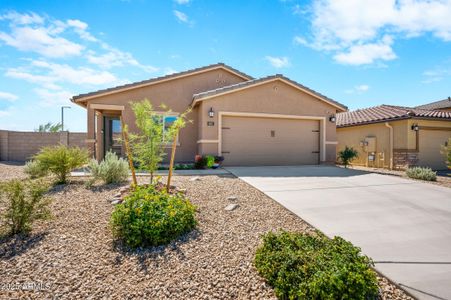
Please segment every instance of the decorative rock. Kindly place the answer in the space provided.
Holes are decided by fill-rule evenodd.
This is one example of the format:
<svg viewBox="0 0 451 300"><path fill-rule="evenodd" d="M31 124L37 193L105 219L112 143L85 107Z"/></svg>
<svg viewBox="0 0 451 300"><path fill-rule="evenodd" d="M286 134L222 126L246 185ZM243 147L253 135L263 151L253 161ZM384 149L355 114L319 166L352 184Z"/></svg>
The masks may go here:
<svg viewBox="0 0 451 300"><path fill-rule="evenodd" d="M190 181L200 181L200 177L198 176L191 178Z"/></svg>
<svg viewBox="0 0 451 300"><path fill-rule="evenodd" d="M238 199L236 196L230 196L226 198L228 199L226 200L235 201Z"/></svg>
<svg viewBox="0 0 451 300"><path fill-rule="evenodd" d="M122 196L122 193L118 192L120 193L117 193L112 197L117 198Z"/></svg>
<svg viewBox="0 0 451 300"><path fill-rule="evenodd" d="M230 211L231 211L237 208L238 207L240 206L237 204L230 204L226 206L225 209L225 210Z"/></svg>
<svg viewBox="0 0 451 300"><path fill-rule="evenodd" d="M111 202L112 205L116 205L121 203L122 201L118 199L119 200L115 200Z"/></svg>
<svg viewBox="0 0 451 300"><path fill-rule="evenodd" d="M178 189L178 192L185 194L186 194L187 190L188 189L183 189L185 188L181 189Z"/></svg>
<svg viewBox="0 0 451 300"><path fill-rule="evenodd" d="M119 192L123 193L129 191L129 187L127 186L123 187L121 187L119 191Z"/></svg>

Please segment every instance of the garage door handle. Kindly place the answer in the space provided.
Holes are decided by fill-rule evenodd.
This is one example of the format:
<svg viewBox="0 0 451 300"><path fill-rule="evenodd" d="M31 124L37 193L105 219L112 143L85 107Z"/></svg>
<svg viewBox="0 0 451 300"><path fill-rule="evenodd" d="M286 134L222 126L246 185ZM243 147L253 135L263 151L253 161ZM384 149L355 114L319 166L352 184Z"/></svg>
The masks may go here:
<svg viewBox="0 0 451 300"><path fill-rule="evenodd" d="M230 127L222 127L222 129L230 129Z"/></svg>
<svg viewBox="0 0 451 300"><path fill-rule="evenodd" d="M230 152L228 151L222 151L222 154L230 154Z"/></svg>
<svg viewBox="0 0 451 300"><path fill-rule="evenodd" d="M319 153L321 152L317 151L312 151L312 153L320 154Z"/></svg>

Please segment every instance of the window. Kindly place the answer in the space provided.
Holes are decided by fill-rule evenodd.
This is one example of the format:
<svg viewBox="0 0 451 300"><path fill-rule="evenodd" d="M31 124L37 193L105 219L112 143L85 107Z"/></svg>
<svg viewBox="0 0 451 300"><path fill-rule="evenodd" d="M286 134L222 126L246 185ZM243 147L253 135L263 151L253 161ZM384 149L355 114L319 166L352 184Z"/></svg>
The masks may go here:
<svg viewBox="0 0 451 300"><path fill-rule="evenodd" d="M158 121L162 123L163 129L163 142L167 144L171 144L172 140L166 141L165 142L164 137L169 129L177 119L178 117L179 116L174 114L168 115L164 115L166 114L162 113L157 116L158 117ZM179 144L179 141L177 136L177 144Z"/></svg>

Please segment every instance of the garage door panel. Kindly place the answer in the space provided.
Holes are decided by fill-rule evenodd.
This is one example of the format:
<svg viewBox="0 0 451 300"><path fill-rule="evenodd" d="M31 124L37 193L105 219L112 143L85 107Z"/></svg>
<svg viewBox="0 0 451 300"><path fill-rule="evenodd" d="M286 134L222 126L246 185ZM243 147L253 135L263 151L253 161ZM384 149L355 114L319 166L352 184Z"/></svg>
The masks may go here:
<svg viewBox="0 0 451 300"><path fill-rule="evenodd" d="M223 117L222 134L222 153L225 158L224 165L287 165L310 164L317 164L319 160L319 122L315 120L300 120L268 118L234 117Z"/></svg>
<svg viewBox="0 0 451 300"><path fill-rule="evenodd" d="M444 156L440 153L441 145L445 144L451 136L451 131L433 130L423 130L425 129L419 131L419 158L418 165L428 167L437 170L447 169Z"/></svg>

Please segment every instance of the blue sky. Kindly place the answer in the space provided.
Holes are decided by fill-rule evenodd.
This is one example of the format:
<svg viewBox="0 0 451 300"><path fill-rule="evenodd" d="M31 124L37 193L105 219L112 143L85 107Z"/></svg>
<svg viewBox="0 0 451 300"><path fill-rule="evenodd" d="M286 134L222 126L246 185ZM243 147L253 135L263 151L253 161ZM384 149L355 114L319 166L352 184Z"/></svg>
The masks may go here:
<svg viewBox="0 0 451 300"><path fill-rule="evenodd" d="M60 121L60 105L71 105L69 98L73 95L140 80L219 62L223 62L255 77L281 73L354 109L382 104L413 106L445 98L451 95L451 1L388 0L280 1L204 1L200 0L154 1L137 0L39 1L2 0L0 4L0 129L32 130L42 123ZM86 114L82 108L73 105L65 114L65 125L72 131L86 131Z"/></svg>

